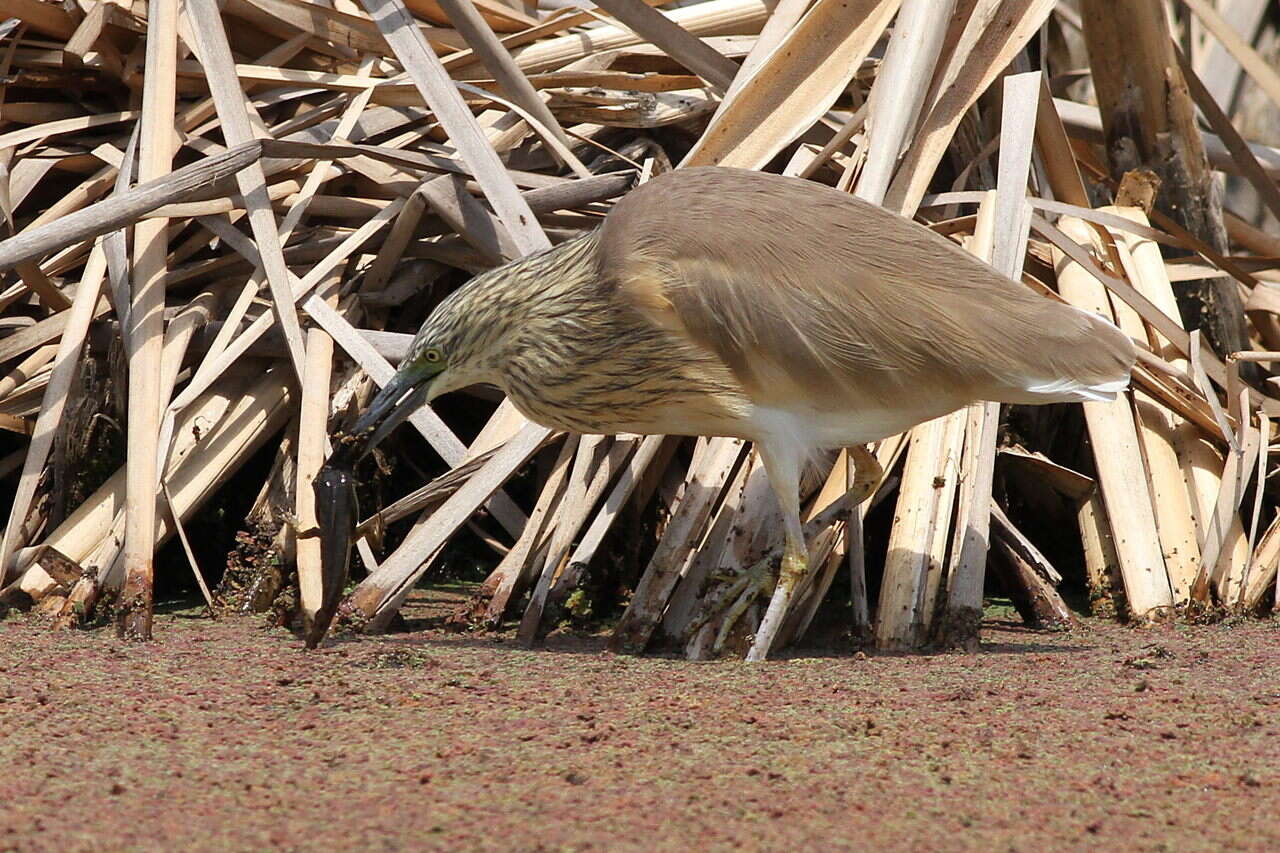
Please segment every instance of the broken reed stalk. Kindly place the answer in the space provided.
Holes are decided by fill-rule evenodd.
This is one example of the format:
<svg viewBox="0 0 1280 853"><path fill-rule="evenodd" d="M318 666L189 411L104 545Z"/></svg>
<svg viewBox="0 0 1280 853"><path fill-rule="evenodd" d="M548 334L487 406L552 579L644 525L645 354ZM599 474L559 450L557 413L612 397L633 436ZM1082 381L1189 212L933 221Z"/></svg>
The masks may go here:
<svg viewBox="0 0 1280 853"><path fill-rule="evenodd" d="M381 565L353 590L340 607L339 614L361 629L383 630L444 543L509 478L544 444L552 433L545 428L529 423L478 471L433 514L431 524L418 527Z"/></svg>
<svg viewBox="0 0 1280 853"><path fill-rule="evenodd" d="M998 570L1002 567L1006 587L1015 605L1028 625L1038 628L1058 630L1068 629L1078 624L1074 616L1055 588L1055 579L1048 576L1046 569L1052 570L1043 557L1009 521L994 502L990 508L996 523L992 532L992 559Z"/></svg>
<svg viewBox="0 0 1280 853"><path fill-rule="evenodd" d="M949 564L945 606L937 638L940 645L976 650L979 642L986 563L990 541L989 532L990 514L985 505L990 501L994 464L996 431L999 424L999 405L980 403L971 405L966 411L963 453L960 459L958 474L960 479L955 522L948 556ZM996 191L989 191L977 211L972 235L966 249L990 263L995 239Z"/></svg>
<svg viewBox="0 0 1280 853"><path fill-rule="evenodd" d="M1142 463L1132 409L1127 399L1122 398L1112 402L1086 402L1083 406L1103 497L1109 518L1113 520L1113 534L1126 596L1133 614L1141 619L1173 604L1172 592L1159 541L1146 472ZM1055 247L1054 262L1060 293L1074 305L1114 318L1105 289L1091 274ZM1093 247L1096 233L1082 220L1064 219L1060 224L1065 234L1079 244ZM1114 523L1117 519L1126 520L1118 528Z"/></svg>
<svg viewBox="0 0 1280 853"><path fill-rule="evenodd" d="M84 105L49 102L50 116L10 103L7 117L35 124L0 133L0 148L15 150L7 182L24 227L0 245L0 268L14 270L0 294L8 325L0 331L0 426L24 432L44 396L0 551L0 572L74 621L125 580L123 472L47 535L39 535L38 484L85 332L113 306L91 295L108 269L113 305L127 320L130 275L135 297L168 266L172 319L159 335L157 388L129 387L165 410L156 462L181 520L294 409L300 416L297 519L311 525L307 476L323 458L326 420L346 417L341 400L328 404L327 371L338 357L384 383L408 335L371 338L423 282L450 282L449 269L477 272L592 227L631 177L588 174L601 144L658 172L668 154L644 126L671 122L694 140L686 165L715 162L759 168L776 158L786 169L913 215L948 151L968 158L946 203L973 203L994 176L997 199L938 228L974 246L994 242L994 265L1016 279L1025 260L1030 284L1055 286L1046 253L1068 300L1105 311L1155 354L1137 370L1128 444L1118 406L1109 415L1085 409L1102 492L1063 491L1077 517L1089 581L1100 596L1123 591L1132 611L1160 612L1162 577L1170 600L1261 607L1280 562L1271 496L1246 484L1265 473L1273 401L1253 392L1241 401L1236 368L1198 349L1179 319L1173 295L1194 269L1223 290L1250 289L1250 327L1265 341L1280 340L1268 258L1280 249L1264 231L1228 215L1228 234L1239 250L1152 214L1153 228L1121 195L1116 206L1092 210L1079 167L1100 175L1083 140L1108 141L1116 80L1149 80L1178 67L1216 134L1195 134L1179 84L1167 104L1152 104L1144 88L1136 113L1203 146L1212 167L1242 175L1273 202L1280 155L1233 132L1227 95L1244 73L1269 92L1276 79L1248 43L1261 24L1253 2L1226 10L1241 39L1201 0L1183 0L1207 28L1194 72L1179 57L1164 26L1144 17L1130 69L1099 47L1090 58L1105 113L1051 96L1046 75L1009 73L1029 67L1024 47L1056 5L1048 0L826 2L713 0L666 12L626 0L605 4L624 27L576 11L540 22L496 2L368 0L371 16L309 3L188 3L156 2L147 37L143 110L84 115ZM723 571L750 570L781 541L778 515L760 465L730 440L701 440L687 469L677 439L566 440L523 508L499 488L540 445L519 413L503 403L468 448L434 411L422 409L411 421L452 470L416 499L397 502L383 518L420 514L407 541L363 582L345 608L351 621L383 627L417 578L482 505L515 541L470 606L490 626L523 604L522 639L540 638L605 549L624 507L658 493L658 541L613 643L637 651L656 639L702 658L733 642L712 610ZM1056 597L1049 568L1012 523L987 531L998 407L977 405L949 420L932 455L915 445L895 501L920 504L895 527L883 593L910 613L896 628L891 605L872 620L863 566L862 512L813 533L813 568L782 627L783 639L801 639L848 552L855 629L971 646L982 596L987 549L1013 585L1046 602ZM127 66L119 38L102 38L108 7L93 5L80 25L58 8L26 3L74 68L119 84ZM250 408L271 415L232 430L246 355L307 362L300 400L260 387ZM174 171L146 133L138 186L131 189L134 130L176 125L197 162ZM805 477L811 513L845 482L846 457ZM304 611L315 608L314 565L307 537L297 544ZM367 268L359 299L334 304L321 289ZM1033 188L1046 178L1054 200L1027 195L1031 126L1039 159ZM58 175L78 175L45 210L26 212ZM247 22L260 44L237 66L230 51ZM176 64L165 13L195 54ZM1197 250L1195 264L1165 261L1159 244ZM207 357L184 373L183 354L212 338ZM1003 76L1003 104L997 120L984 98ZM887 468L907 442L883 441L877 453ZM740 597L747 632L759 606L753 590ZM1029 208L1035 227L1055 248L1026 244ZM430 272L417 282L401 270L429 256ZM157 107L171 86L184 101L177 112ZM79 581L56 554L60 548L86 571ZM15 52L17 78L41 62ZM151 544L169 535L170 519L161 512ZM122 233L136 227L132 271ZM372 567L371 534L357 544ZM116 327L131 335L146 313ZM167 216L179 238L163 246ZM945 486L926 494L927 470ZM200 422L203 440L182 433ZM1220 388L1229 404L1215 417Z"/></svg>
<svg viewBox="0 0 1280 853"><path fill-rule="evenodd" d="M326 457L330 403L330 388L334 347L333 339L321 328L312 328L307 331L305 368L302 378L302 389L298 419L298 444L295 497L298 533L308 533L319 525L315 493L312 484ZM321 538L316 535L299 535L295 544L300 607L305 621L309 624L321 607L323 587ZM336 287L338 283L335 279L321 296L332 305L337 301Z"/></svg>
<svg viewBox="0 0 1280 853"><path fill-rule="evenodd" d="M868 136L867 159L858 180L854 195L876 204L882 203L905 142L910 136L925 100L946 35L955 0L904 0L897 15L888 46L869 100L870 130Z"/></svg>
<svg viewBox="0 0 1280 853"><path fill-rule="evenodd" d="M1184 604L1191 600L1191 586L1201 564L1200 544L1207 532L1207 520L1220 487L1222 461L1215 448L1200 434L1200 429L1163 407L1141 390L1135 390L1135 404L1142 427L1140 434L1152 480L1152 495L1175 604ZM1175 321L1180 322L1174 292L1158 245L1130 232L1114 230L1112 235L1124 269L1133 285ZM1118 318L1139 337L1150 335L1153 349L1162 353L1175 366L1188 371L1190 362L1174 350L1168 341L1153 331L1148 334L1130 311L1118 307ZM1248 548L1242 525L1236 515L1227 536L1231 546L1223 549L1218 559L1243 568ZM1133 221L1146 225L1146 217L1139 209L1131 208L1103 208Z"/></svg>
<svg viewBox="0 0 1280 853"><path fill-rule="evenodd" d="M886 193L884 206L908 216L914 214L965 113L1026 45L1052 10L1054 0L1021 0L1007 3L979 0L972 9L950 53L945 67L939 68L918 131Z"/></svg>
<svg viewBox="0 0 1280 853"><path fill-rule="evenodd" d="M561 68L577 60L611 50L641 43L643 38L624 26L603 26L532 43L512 51L519 67L527 73ZM709 0L705 2L661 13L692 35L703 35L725 31L756 32L769 16L770 6L763 0Z"/></svg>
<svg viewBox="0 0 1280 853"><path fill-rule="evenodd" d="M944 618L935 635L936 643L972 649L977 646L991 514L986 510L991 501L1000 406L991 402L970 405L965 430L964 453L960 460L958 507L950 552ZM997 190L980 206L970 249L1012 280L1020 281L1027 248L1030 209L1027 204L1027 187L1032 165L1032 151L1041 105L1037 99L1044 80L1041 71L1006 76L1003 86L1001 146L998 163Z"/></svg>
<svg viewBox="0 0 1280 853"><path fill-rule="evenodd" d="M175 512L184 520L217 490L245 460L281 427L289 413L290 389L280 370L273 367L254 382L232 373L213 391L201 397L180 419L165 475L171 492ZM124 511L126 503L125 470L118 471L53 531L47 534L42 544L84 566L100 546L118 541L111 533L115 519ZM25 588L47 586L50 578L32 558L39 556L35 548L19 553L19 566L26 568L21 580ZM87 579L95 600L98 593L120 589L105 579L115 558L94 561L98 577ZM153 547L159 547L174 532L165 513L158 520Z"/></svg>
<svg viewBox="0 0 1280 853"><path fill-rule="evenodd" d="M552 112L516 64L508 51L470 0L436 0L467 43L471 45L488 71L493 75L505 94L547 127L566 147L571 143Z"/></svg>
<svg viewBox="0 0 1280 853"><path fill-rule="evenodd" d="M567 479L580 439L578 435L570 435L565 438L528 521L517 541L486 580L478 593L476 609L484 608L475 614L487 627L496 628L505 617L513 597L520 595L532 580L533 572L540 563L538 558L547 542L549 522L554 516L567 484Z"/></svg>
<svg viewBox="0 0 1280 853"><path fill-rule="evenodd" d="M571 472L570 489L557 516L558 522L554 536L550 541L542 572L517 632L517 639L525 645L534 645L551 625L559 606L577 586L581 576L581 563L575 564L570 560L571 548L594 508L641 441L637 438L620 437L603 443L608 449L597 460L587 461L580 478L575 478ZM584 440L583 448L593 443Z"/></svg>
<svg viewBox="0 0 1280 853"><path fill-rule="evenodd" d="M1150 168L1162 179L1156 205L1217 252L1225 252L1227 242L1219 193L1215 189L1201 134L1195 120L1195 109L1177 60L1165 4L1160 0L1082 0L1081 14L1091 61L1091 75L1099 100L1108 164L1114 179L1138 167ZM1243 303L1233 281L1215 278L1180 284L1179 300L1194 329L1203 326L1214 348L1222 354L1247 349L1248 339Z"/></svg>
<svg viewBox="0 0 1280 853"><path fill-rule="evenodd" d="M305 371L305 355L300 325L291 295L289 270L284 260L276 221L266 192L266 175L259 160L237 173L236 178L272 296L271 305L283 332L292 365L300 379ZM215 0L186 0L186 11L227 144L233 146L250 141L259 135L252 126L250 110L235 73L234 62Z"/></svg>
<svg viewBox="0 0 1280 853"><path fill-rule="evenodd" d="M41 475L47 461L68 400L80 355L106 275L106 257L102 245L97 243L85 267L53 362L54 366L31 437L0 550L0 588L4 587L10 572L11 559L17 549L24 545L22 531Z"/></svg>
<svg viewBox="0 0 1280 853"><path fill-rule="evenodd" d="M150 640L154 575L154 554L157 506L157 458L161 407L159 393L168 244L166 219L146 220L135 226L130 321L125 343L129 352L128 477L124 557L125 583L118 607L117 626L122 636ZM176 67L178 0L150 0L145 82L140 135L138 177L141 182L157 179L170 172L175 142Z"/></svg>
<svg viewBox="0 0 1280 853"><path fill-rule="evenodd" d="M681 166L718 165L758 169L824 114L848 85L888 23L901 0L818 0L790 34L741 86L717 114Z"/></svg>
<svg viewBox="0 0 1280 853"><path fill-rule="evenodd" d="M743 449L744 442L738 439L716 438L707 442L705 452L691 464L684 486L684 494L667 525L629 604L610 637L610 647L616 651L642 653L660 622L669 599L681 577L681 570L691 548L701 536L716 499Z"/></svg>
<svg viewBox="0 0 1280 853"><path fill-rule="evenodd" d="M518 193L504 166L484 137L483 132L401 0L362 0L363 4L378 26L387 42L422 94L463 159L467 162L517 246L525 253L547 248L550 244L525 200Z"/></svg>
<svg viewBox="0 0 1280 853"><path fill-rule="evenodd" d="M883 649L905 649L921 647L925 642L943 569L940 557L947 541L946 528L953 507L957 471L966 415L962 410L913 428L888 547L874 631L876 647Z"/></svg>

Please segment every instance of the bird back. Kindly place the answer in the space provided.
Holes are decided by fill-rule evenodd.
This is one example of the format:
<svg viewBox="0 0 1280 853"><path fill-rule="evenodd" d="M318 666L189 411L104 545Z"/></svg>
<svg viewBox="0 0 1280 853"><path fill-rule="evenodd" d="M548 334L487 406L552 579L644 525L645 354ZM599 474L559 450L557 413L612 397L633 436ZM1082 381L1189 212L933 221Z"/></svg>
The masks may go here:
<svg viewBox="0 0 1280 853"><path fill-rule="evenodd" d="M624 198L606 220L599 245L601 269L632 305L654 321L718 355L757 400L784 405L803 400L838 408L871 400L890 407L905 394L934 394L947 399L1033 403L1104 398L1126 386L1135 353L1126 335L1100 317L1048 299L1011 280L940 235L850 195L811 182L745 170L711 167L672 171L653 180Z"/></svg>

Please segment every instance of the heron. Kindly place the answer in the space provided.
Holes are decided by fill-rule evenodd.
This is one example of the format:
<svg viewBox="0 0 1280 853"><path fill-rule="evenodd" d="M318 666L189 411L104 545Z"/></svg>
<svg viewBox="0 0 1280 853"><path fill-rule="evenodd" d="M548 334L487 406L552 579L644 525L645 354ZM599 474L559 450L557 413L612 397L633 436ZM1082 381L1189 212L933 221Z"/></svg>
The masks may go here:
<svg viewBox="0 0 1280 853"><path fill-rule="evenodd" d="M1136 350L1127 335L1099 315L1048 298L1003 275L943 236L839 190L805 180L727 167L699 167L664 172L619 200L595 231L480 274L440 302L415 336L405 358L353 427L367 453L418 407L447 392L478 384L496 385L529 420L554 429L591 434L618 433L737 437L754 443L783 513L785 547L772 597L748 652L748 660L764 660L810 561L800 517L799 483L805 463L823 450L860 447L979 401L1022 404L1112 400L1128 386Z"/></svg>

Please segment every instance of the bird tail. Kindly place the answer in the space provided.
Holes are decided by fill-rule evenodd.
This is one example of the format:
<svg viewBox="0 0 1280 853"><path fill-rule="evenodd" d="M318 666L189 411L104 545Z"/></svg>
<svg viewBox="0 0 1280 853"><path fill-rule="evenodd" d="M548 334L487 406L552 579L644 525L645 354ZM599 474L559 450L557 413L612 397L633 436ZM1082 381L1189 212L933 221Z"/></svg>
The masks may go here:
<svg viewBox="0 0 1280 853"><path fill-rule="evenodd" d="M1018 392L1004 402L1033 403L1112 401L1129 386L1136 353L1132 340L1111 322L1100 315L1069 306L1062 306L1070 311L1059 328L1050 332L1051 342L1044 348L1041 362L1042 374L1025 377Z"/></svg>

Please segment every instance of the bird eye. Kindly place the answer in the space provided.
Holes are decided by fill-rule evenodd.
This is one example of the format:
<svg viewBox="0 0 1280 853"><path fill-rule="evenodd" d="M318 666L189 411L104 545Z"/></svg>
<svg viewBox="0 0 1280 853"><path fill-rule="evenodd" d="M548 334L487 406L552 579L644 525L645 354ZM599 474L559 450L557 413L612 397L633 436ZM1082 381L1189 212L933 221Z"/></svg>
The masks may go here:
<svg viewBox="0 0 1280 853"><path fill-rule="evenodd" d="M426 350L423 357L427 363L437 363L441 361L442 355L438 349L432 348Z"/></svg>

